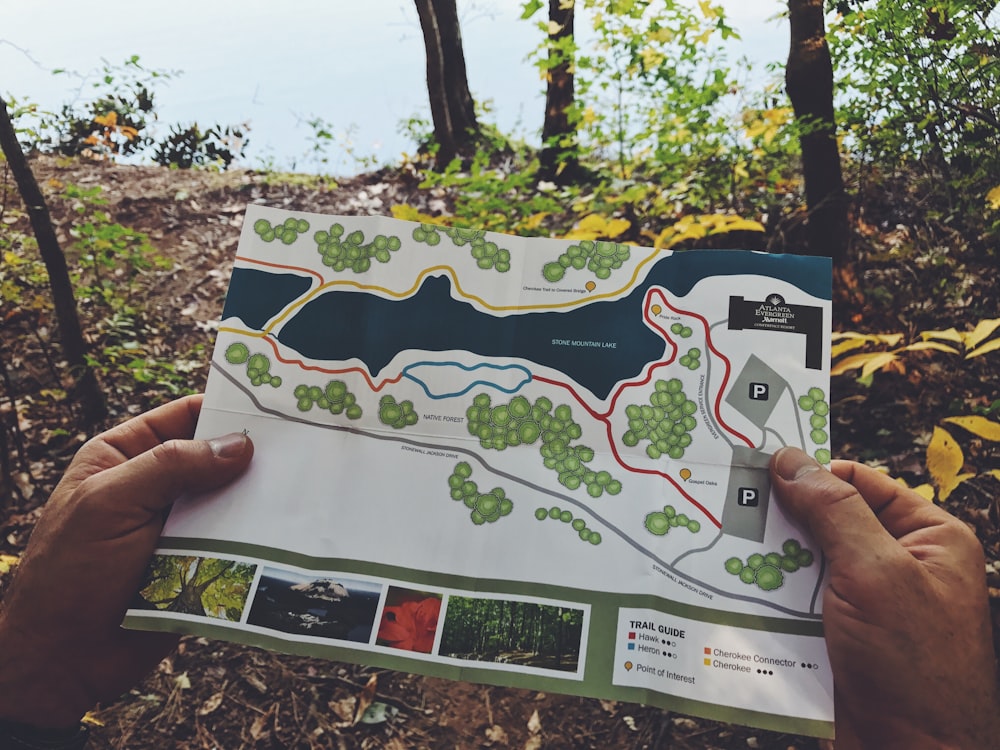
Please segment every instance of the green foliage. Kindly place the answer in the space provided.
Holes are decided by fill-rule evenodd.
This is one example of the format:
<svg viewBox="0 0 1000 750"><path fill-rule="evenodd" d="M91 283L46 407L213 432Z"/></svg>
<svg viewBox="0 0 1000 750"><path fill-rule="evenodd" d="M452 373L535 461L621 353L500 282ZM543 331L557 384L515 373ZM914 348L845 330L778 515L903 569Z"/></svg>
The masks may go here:
<svg viewBox="0 0 1000 750"><path fill-rule="evenodd" d="M221 559L170 555L156 555L151 562L139 594L140 606L182 613L236 621L240 619L256 569L253 564Z"/></svg>
<svg viewBox="0 0 1000 750"><path fill-rule="evenodd" d="M177 73L147 69L141 64L137 55L133 55L120 65L113 65L104 60L98 78L85 84L95 97L80 104L65 104L57 115L49 114L41 117L39 127L41 138L35 145L43 151L51 151L65 155L89 154L107 158L140 152L151 143L147 128L155 118L153 81L168 80ZM58 70L53 73L65 75L66 71Z"/></svg>
<svg viewBox="0 0 1000 750"><path fill-rule="evenodd" d="M101 71L93 80L75 73L82 80L81 89L91 89L94 97L62 106L59 112L40 112L35 104L17 103L11 107L11 115L20 137L28 148L70 156L86 156L99 159L111 160L126 156L147 156L160 165L188 168L199 166L215 166L225 169L245 154L247 126L223 126L217 123L204 130L197 124L172 126L167 136L157 140L152 128L157 118L154 87L179 75L178 71L165 71L146 68L140 62L139 56L133 55L118 66L103 61ZM56 70L55 74L68 76L68 71Z"/></svg>
<svg viewBox="0 0 1000 750"><path fill-rule="evenodd" d="M997 186L1000 163L1000 40L996 16L990 15L995 3L943 0L931 6L912 0L863 0L844 5L847 12L831 28L830 41L841 92L840 118L847 135L847 145L872 178L904 169L915 178L916 201L926 201L920 212L949 221L961 216L982 216L983 202L989 190Z"/></svg>
<svg viewBox="0 0 1000 750"><path fill-rule="evenodd" d="M245 132L246 126L223 126L216 124L204 131L195 123L188 126L173 125L168 136L155 144L152 156L153 161L164 166L174 166L183 169L199 166L217 165L224 169L229 167L234 160L243 157L247 143Z"/></svg>
<svg viewBox="0 0 1000 750"><path fill-rule="evenodd" d="M85 324L96 333L88 363L101 376L124 375L130 387L142 386L177 395L191 392L189 372L196 367L203 345L196 345L192 351L166 355L156 350L157 329L146 320L142 303L137 297L147 275L156 269L165 270L172 268L171 261L158 253L150 243L147 235L112 220L99 187L84 188L69 184L62 186L61 198L69 203L75 218L68 231L72 241L65 249L71 268L71 279L80 312Z"/></svg>

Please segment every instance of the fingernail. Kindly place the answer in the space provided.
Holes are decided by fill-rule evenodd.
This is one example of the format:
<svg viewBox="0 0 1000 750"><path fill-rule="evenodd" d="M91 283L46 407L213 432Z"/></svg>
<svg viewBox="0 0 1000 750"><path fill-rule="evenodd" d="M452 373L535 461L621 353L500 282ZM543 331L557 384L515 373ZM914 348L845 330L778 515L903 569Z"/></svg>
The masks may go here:
<svg viewBox="0 0 1000 750"><path fill-rule="evenodd" d="M790 447L783 447L775 454L774 465L776 473L783 479L787 481L795 481L812 471L821 470L821 466L806 453L798 449Z"/></svg>
<svg viewBox="0 0 1000 750"><path fill-rule="evenodd" d="M234 432L223 436L211 439L208 442L211 449L214 455L219 458L234 458L242 455L246 448L247 438L245 434L240 432Z"/></svg>

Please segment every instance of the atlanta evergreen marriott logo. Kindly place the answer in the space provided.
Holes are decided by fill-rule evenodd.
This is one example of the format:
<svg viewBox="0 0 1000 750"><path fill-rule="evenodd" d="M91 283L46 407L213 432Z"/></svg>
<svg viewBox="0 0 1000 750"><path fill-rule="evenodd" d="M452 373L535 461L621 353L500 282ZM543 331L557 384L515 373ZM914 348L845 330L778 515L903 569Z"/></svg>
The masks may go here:
<svg viewBox="0 0 1000 750"><path fill-rule="evenodd" d="M729 330L754 330L806 334L806 367L810 369L821 369L822 349L822 308L813 306L789 304L779 293L771 293L762 301L746 300L741 296L730 296L729 323Z"/></svg>

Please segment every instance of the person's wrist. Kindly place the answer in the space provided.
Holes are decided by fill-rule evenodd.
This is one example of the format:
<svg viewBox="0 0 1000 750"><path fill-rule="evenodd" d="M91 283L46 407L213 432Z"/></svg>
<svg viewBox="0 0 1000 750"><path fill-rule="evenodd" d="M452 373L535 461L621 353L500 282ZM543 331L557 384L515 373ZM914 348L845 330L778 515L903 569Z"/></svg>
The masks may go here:
<svg viewBox="0 0 1000 750"><path fill-rule="evenodd" d="M78 727L82 718L90 706L84 689L70 673L65 659L54 649L46 648L28 633L9 622L0 610L0 722L4 721L27 725L43 730L68 730Z"/></svg>
<svg viewBox="0 0 1000 750"><path fill-rule="evenodd" d="M6 750L83 750L86 746L90 735L89 728L80 722L74 727L66 729L46 729L20 723L0 720L0 746Z"/></svg>

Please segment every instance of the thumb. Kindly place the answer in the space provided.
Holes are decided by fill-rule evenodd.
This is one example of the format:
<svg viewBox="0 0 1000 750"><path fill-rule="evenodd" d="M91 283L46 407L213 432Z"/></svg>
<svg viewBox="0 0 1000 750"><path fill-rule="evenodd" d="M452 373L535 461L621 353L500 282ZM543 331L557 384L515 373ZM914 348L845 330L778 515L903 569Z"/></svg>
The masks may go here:
<svg viewBox="0 0 1000 750"><path fill-rule="evenodd" d="M876 515L869 502L856 487L823 468L807 454L797 448L785 447L776 452L771 461L772 486L781 505L816 538L827 557L834 563L838 560L860 562L879 555L885 544L893 540Z"/></svg>
<svg viewBox="0 0 1000 750"><path fill-rule="evenodd" d="M207 492L229 483L246 469L253 455L253 444L246 435L238 432L207 440L168 440L97 476L108 483L107 490L97 496L119 498L119 510L129 501L135 509L153 515L158 514L183 494Z"/></svg>

